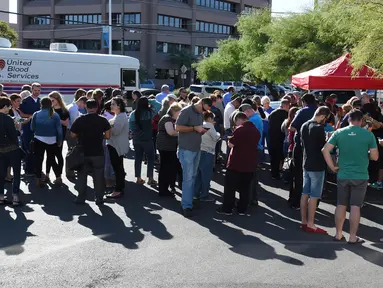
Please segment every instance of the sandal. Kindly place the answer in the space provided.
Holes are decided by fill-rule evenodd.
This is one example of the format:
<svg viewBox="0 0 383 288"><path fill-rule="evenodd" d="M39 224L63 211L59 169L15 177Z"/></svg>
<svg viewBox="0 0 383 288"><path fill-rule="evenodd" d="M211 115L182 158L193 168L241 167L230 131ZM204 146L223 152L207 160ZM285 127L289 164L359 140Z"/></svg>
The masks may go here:
<svg viewBox="0 0 383 288"><path fill-rule="evenodd" d="M339 239L335 236L333 237L333 241L338 242L344 242L346 240L344 236L342 235L343 236Z"/></svg>
<svg viewBox="0 0 383 288"><path fill-rule="evenodd" d="M304 231L306 231L307 227L307 224L301 224L300 226L300 230L301 229Z"/></svg>
<svg viewBox="0 0 383 288"><path fill-rule="evenodd" d="M309 233L322 234L327 234L327 231L324 230L318 227L315 229L308 227L306 227L305 231Z"/></svg>
<svg viewBox="0 0 383 288"><path fill-rule="evenodd" d="M348 241L347 243L353 245L357 244L361 244L365 243L365 240L359 237L356 237L356 241L352 242Z"/></svg>

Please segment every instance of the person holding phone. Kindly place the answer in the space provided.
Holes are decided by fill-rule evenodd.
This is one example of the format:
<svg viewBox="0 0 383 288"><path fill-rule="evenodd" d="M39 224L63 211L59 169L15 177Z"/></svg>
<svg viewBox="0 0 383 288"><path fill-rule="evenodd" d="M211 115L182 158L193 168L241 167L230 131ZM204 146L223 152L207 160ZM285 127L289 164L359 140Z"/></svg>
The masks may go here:
<svg viewBox="0 0 383 288"><path fill-rule="evenodd" d="M202 136L201 150L201 154L198 168L197 173L195 188L195 197L201 201L206 201L210 202L215 200L213 197L209 196L210 181L211 181L214 166L215 158L214 160L216 143L220 140L220 133L217 132L214 126L215 122L214 121L215 116L212 112L208 111L203 114L204 121L203 124L204 129L208 131Z"/></svg>
<svg viewBox="0 0 383 288"><path fill-rule="evenodd" d="M203 128L203 118L202 113L211 109L212 101L210 98L203 98L196 103L183 108L176 122L175 130L179 133L178 138L178 155L183 171L182 195L182 199L181 203L183 211L184 217L191 217L192 215L194 188L195 181L199 164L200 156L201 152L200 151L202 139L202 135L208 131Z"/></svg>

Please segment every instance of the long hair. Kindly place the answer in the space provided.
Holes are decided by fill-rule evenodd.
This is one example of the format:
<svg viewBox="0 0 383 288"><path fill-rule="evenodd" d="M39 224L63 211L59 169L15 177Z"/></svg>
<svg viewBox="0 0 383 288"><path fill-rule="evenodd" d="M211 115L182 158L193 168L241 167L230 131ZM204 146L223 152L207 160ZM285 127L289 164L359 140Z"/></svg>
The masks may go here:
<svg viewBox="0 0 383 288"><path fill-rule="evenodd" d="M141 120L145 120L144 119L140 119L146 116L144 115L151 112L151 108L149 106L149 102L147 97L143 96L141 98L137 99L137 107L135 111L135 118L137 125L140 129L142 129Z"/></svg>
<svg viewBox="0 0 383 288"><path fill-rule="evenodd" d="M54 113L54 112L50 98L46 97L45 97L41 100L40 105L41 103L41 109L45 109L49 110L49 115L52 119L52 117Z"/></svg>
<svg viewBox="0 0 383 288"><path fill-rule="evenodd" d="M294 107L290 108L290 109L288 113L288 116L286 124L286 128L290 128L290 126L298 110L299 110L298 107Z"/></svg>
<svg viewBox="0 0 383 288"><path fill-rule="evenodd" d="M116 104L120 109L120 113L125 113L126 106L123 98L119 96L118 96L111 98L111 103L112 101L116 103Z"/></svg>
<svg viewBox="0 0 383 288"><path fill-rule="evenodd" d="M63 112L67 114L69 113L64 103L62 96L59 92L55 91L54 91L50 93L49 92L48 98L52 98L56 100Z"/></svg>

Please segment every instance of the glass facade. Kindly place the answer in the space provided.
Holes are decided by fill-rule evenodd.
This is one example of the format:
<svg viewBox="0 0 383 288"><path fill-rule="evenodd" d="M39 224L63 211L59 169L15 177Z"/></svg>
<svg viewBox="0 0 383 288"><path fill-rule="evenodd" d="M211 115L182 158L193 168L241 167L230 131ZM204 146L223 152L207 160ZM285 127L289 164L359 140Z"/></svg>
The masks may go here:
<svg viewBox="0 0 383 288"><path fill-rule="evenodd" d="M229 35L233 34L234 28L233 26L230 26L212 23L204 22L200 21L196 21L196 31L202 32L206 32L220 34L224 34Z"/></svg>
<svg viewBox="0 0 383 288"><path fill-rule="evenodd" d="M49 25L51 22L50 16L48 15L41 15L39 16L33 16L29 17L29 24L32 25Z"/></svg>
<svg viewBox="0 0 383 288"><path fill-rule="evenodd" d="M141 24L141 13L125 13L124 16L124 24ZM115 24L121 24L121 13L113 13L112 16L112 23Z"/></svg>
<svg viewBox="0 0 383 288"><path fill-rule="evenodd" d="M157 46L156 51L160 53L170 53L170 54L182 51L189 51L190 53L190 45L181 44L173 43L161 42L157 42Z"/></svg>
<svg viewBox="0 0 383 288"><path fill-rule="evenodd" d="M219 10L221 10L231 12L235 12L235 4L230 2L215 0L196 0L196 5L214 9Z"/></svg>
<svg viewBox="0 0 383 288"><path fill-rule="evenodd" d="M197 56L208 56L208 55L217 51L217 48L213 47L199 46L196 45L194 51L194 55Z"/></svg>
<svg viewBox="0 0 383 288"><path fill-rule="evenodd" d="M124 51L140 51L140 40L125 40L124 43ZM121 51L121 40L113 40L112 43L112 50L115 51Z"/></svg>
<svg viewBox="0 0 383 288"><path fill-rule="evenodd" d="M102 18L101 14L71 14L69 15L60 15L60 24L71 25L91 24L101 24L102 22Z"/></svg>
<svg viewBox="0 0 383 288"><path fill-rule="evenodd" d="M179 28L186 29L187 27L187 20L185 19L175 17L164 15L158 15L158 17L157 24L161 26L165 26Z"/></svg>

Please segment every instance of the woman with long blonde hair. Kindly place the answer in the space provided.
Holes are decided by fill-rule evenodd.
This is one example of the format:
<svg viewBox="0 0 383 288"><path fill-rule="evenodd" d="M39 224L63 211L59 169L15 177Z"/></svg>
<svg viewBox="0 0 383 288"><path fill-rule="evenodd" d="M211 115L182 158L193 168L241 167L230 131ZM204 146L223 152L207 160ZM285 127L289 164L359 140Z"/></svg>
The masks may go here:
<svg viewBox="0 0 383 288"><path fill-rule="evenodd" d="M63 138L64 139L67 132L67 128L69 121L69 113L63 101L62 95L56 91L52 91L48 96L52 103L52 107L54 111L59 115L61 123ZM45 181L49 182L49 174L53 163L57 167L56 170L60 176L58 178L56 174L55 184L60 185L62 184L61 176L64 164L64 161L62 153L62 145L59 147L55 147L54 151L54 163L48 162L46 164L46 172Z"/></svg>

